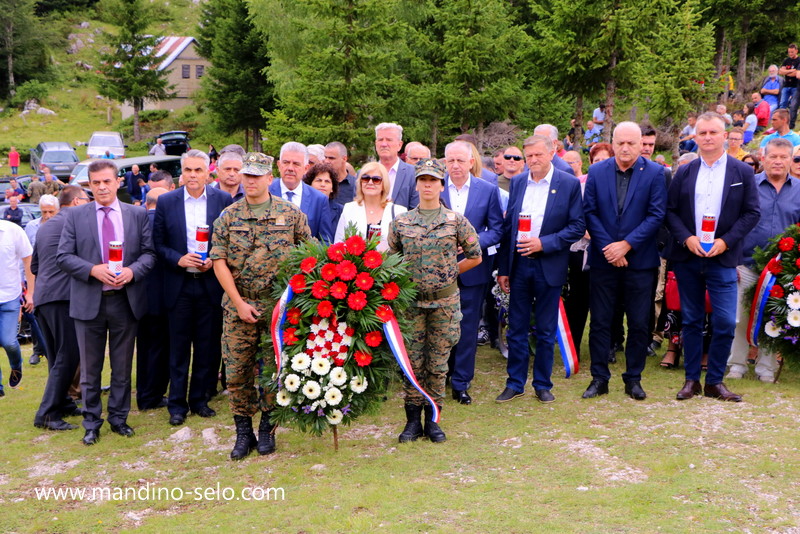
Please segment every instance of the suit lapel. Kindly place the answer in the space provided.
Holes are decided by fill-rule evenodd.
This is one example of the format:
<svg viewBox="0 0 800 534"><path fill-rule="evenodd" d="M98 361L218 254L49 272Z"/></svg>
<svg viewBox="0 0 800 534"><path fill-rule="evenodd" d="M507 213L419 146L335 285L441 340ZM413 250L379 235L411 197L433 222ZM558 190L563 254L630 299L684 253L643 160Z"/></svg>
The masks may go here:
<svg viewBox="0 0 800 534"><path fill-rule="evenodd" d="M549 189L547 195L545 210L543 215L542 224L542 228L545 228L546 223L557 193L561 180L560 176L558 175L559 171L554 168L553 174Z"/></svg>
<svg viewBox="0 0 800 534"><path fill-rule="evenodd" d="M88 219L89 232L92 237L91 242L94 244L96 255L99 259L96 263L102 263L103 257L100 240L99 229L97 223L97 202L92 202L91 204L87 204L89 216Z"/></svg>
<svg viewBox="0 0 800 534"><path fill-rule="evenodd" d="M689 209L692 219L692 228L696 227L695 218L695 197L696 183L701 162L699 157L698 159L690 163L691 166L687 174L686 189L687 196L689 197ZM695 228L695 233L697 233L697 229Z"/></svg>
<svg viewBox="0 0 800 534"><path fill-rule="evenodd" d="M473 209L475 205L478 200L476 190L480 186L476 186L477 178L471 176L470 178L467 202L465 206L465 210L464 214L466 218Z"/></svg>
<svg viewBox="0 0 800 534"><path fill-rule="evenodd" d="M726 167L724 183L723 191L720 208L720 214L724 213L723 207L725 206L733 181L735 169L734 169L730 158L726 156Z"/></svg>
<svg viewBox="0 0 800 534"><path fill-rule="evenodd" d="M617 168L614 157L605 160L610 162L608 165L610 178L607 182L607 192L609 196L610 201L616 212L617 211L618 201L616 185L616 172Z"/></svg>

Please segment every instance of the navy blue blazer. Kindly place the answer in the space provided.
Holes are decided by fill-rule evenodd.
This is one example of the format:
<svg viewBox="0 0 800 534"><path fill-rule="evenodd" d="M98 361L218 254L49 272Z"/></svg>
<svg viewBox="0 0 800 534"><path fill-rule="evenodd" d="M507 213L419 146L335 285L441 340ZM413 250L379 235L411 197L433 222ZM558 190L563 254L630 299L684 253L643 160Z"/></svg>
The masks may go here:
<svg viewBox="0 0 800 534"><path fill-rule="evenodd" d="M416 188L415 170L413 166L400 160L397 172L395 177L394 196L391 202L405 207L410 210L416 207L419 203L419 197Z"/></svg>
<svg viewBox="0 0 800 534"><path fill-rule="evenodd" d="M566 283L569 257L569 247L583 236L585 229L580 183L576 177L553 168L553 174L539 237L543 247L541 259L544 269L546 282L552 287L561 286ZM499 256L498 275L508 276L513 270L513 263L523 258L517 254L516 239L519 217L529 175L520 174L512 178L509 189L509 201L503 228L502 248Z"/></svg>
<svg viewBox="0 0 800 534"><path fill-rule="evenodd" d="M587 229L591 237L589 263L592 269L614 269L606 259L602 249L610 243L625 240L633 247L626 255L629 269L637 270L654 268L660 265L657 243L657 235L664 219L666 207L666 189L663 166L641 157L636 160L621 214L619 210L616 185L616 160L612 158L593 164L589 169L584 195L584 207Z"/></svg>
<svg viewBox="0 0 800 534"><path fill-rule="evenodd" d="M330 204L326 195L304 183L301 183L302 191L300 210L307 215L308 223L312 236L322 241L332 242L334 235L334 228L331 226L333 217L330 210ZM281 192L280 181L275 178L269 189L271 194L283 199Z"/></svg>
<svg viewBox="0 0 800 534"><path fill-rule="evenodd" d="M157 258L153 268L148 274L144 281L147 287L148 311L148 315L162 315L165 311L164 286L164 276L163 261ZM155 223L155 209L148 209L148 217L152 231Z"/></svg>
<svg viewBox="0 0 800 534"><path fill-rule="evenodd" d="M500 243L503 229L503 214L499 199L498 188L481 179L472 176L464 215L477 231L483 256L482 261L479 265L459 275L459 279L464 286L474 286L488 283L491 279L493 266L487 253L487 249ZM451 206L449 195L449 179L441 196L447 206ZM458 260L463 259L463 255L459 255Z"/></svg>
<svg viewBox="0 0 800 534"><path fill-rule="evenodd" d="M574 171L570 165L559 156L555 153L551 161L555 168L562 171L567 173L575 177Z"/></svg>
<svg viewBox="0 0 800 534"><path fill-rule="evenodd" d="M760 201L756 186L752 167L734 158L727 156L725 178L720 215L714 237L723 239L729 249L715 257L722 266L735 268L742 260L744 239L760 220ZM696 235L695 210L695 191L697 177L701 162L699 158L679 168L673 178L669 191L666 220L668 228L673 238L666 253L667 259L674 261L685 261L695 255L683 245L690 236Z"/></svg>
<svg viewBox="0 0 800 534"><path fill-rule="evenodd" d="M180 258L189 252L187 245L187 235L184 202L185 187L181 187L158 197L153 228L153 239L159 262L163 269L163 303L167 309L173 308L180 294L185 277L186 269L177 265ZM209 226L209 251L213 240L213 224L223 210L233 202L231 195L214 187L206 186L207 203L206 212L206 222ZM221 303L223 291L211 269L201 277L207 293L212 302Z"/></svg>

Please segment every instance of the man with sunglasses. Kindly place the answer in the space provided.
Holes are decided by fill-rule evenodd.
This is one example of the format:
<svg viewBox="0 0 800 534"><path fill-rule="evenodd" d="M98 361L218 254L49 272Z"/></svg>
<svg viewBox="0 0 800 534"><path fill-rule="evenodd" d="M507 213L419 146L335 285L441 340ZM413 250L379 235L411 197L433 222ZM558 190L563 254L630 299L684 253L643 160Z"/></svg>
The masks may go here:
<svg viewBox="0 0 800 534"><path fill-rule="evenodd" d="M523 172L525 164L521 150L515 146L510 146L503 152L503 163L502 174L498 174L498 186L508 193L511 179L515 176Z"/></svg>
<svg viewBox="0 0 800 534"><path fill-rule="evenodd" d="M765 248L771 238L784 232L787 227L800 221L800 179L789 175L792 158L793 145L787 140L777 138L767 142L764 160L764 171L754 176L761 210L764 215L744 239L743 259L737 269L739 282L735 333L728 362L729 370L726 379L741 379L748 371L747 360L749 349L746 337L748 321L745 301L748 291L756 282L760 274L755 268L753 257L755 247ZM755 370L756 375L761 382L774 382L777 366L774 354L759 348Z"/></svg>

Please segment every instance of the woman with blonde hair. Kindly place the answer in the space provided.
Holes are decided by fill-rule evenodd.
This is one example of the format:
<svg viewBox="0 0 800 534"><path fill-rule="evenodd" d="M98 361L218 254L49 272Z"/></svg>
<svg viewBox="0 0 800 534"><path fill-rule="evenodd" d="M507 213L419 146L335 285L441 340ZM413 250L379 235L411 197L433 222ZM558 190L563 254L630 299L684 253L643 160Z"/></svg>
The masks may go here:
<svg viewBox="0 0 800 534"><path fill-rule="evenodd" d="M336 229L334 241L339 242L344 240L345 232L349 224L354 224L359 234L366 238L370 236L369 227L375 228L380 227L380 242L378 246L379 251L387 250L388 246L386 241L390 222L398 215L407 211L405 207L394 204L388 200L390 185L387 172L384 166L378 162L370 162L363 166L358 175L354 201L345 204Z"/></svg>

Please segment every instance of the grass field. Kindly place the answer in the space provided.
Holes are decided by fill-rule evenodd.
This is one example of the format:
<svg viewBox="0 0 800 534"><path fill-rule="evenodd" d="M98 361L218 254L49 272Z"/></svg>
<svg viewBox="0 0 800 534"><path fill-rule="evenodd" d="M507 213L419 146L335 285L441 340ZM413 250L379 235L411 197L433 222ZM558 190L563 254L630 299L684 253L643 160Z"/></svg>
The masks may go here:
<svg viewBox="0 0 800 534"><path fill-rule="evenodd" d="M219 415L211 419L189 418L184 428L169 427L166 410L129 415L137 436L127 439L110 433L106 424L99 445L88 447L81 445L82 430L54 434L33 428L32 421L47 373L45 362L33 368L26 364L22 387L0 399L0 425L4 443L0 473L1 532L399 532L625 532L800 532L800 461L797 416L800 411L798 373L785 369L779 384L762 384L750 378L728 384L746 400L736 405L699 397L679 404L673 397L683 381L682 370L665 371L650 357L643 384L650 397L637 403L622 393L623 358L613 366L612 393L595 400L579 399L589 380L587 368L568 380L557 363L553 404L541 405L532 394L499 406L493 399L504 387L504 361L496 351L482 347L472 391L476 403L466 407L447 399L441 420L449 441L438 446L423 440L399 446L397 436L403 426L402 401L397 390L375 416L367 416L341 433L339 453L333 451L331 434L315 439L287 429L279 429L277 454L265 457L254 455L236 464L227 458L234 439L232 420L224 395L210 403ZM35 493L50 488L122 488L140 492L142 499L115 500L105 497L44 501ZM254 490L265 501L243 500L241 490ZM8 376L8 361L0 356L5 381Z"/></svg>

